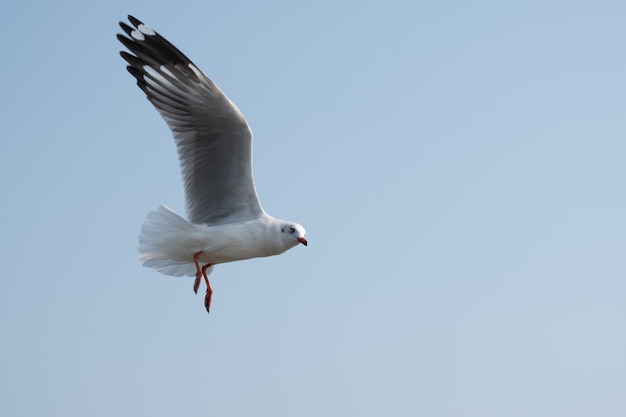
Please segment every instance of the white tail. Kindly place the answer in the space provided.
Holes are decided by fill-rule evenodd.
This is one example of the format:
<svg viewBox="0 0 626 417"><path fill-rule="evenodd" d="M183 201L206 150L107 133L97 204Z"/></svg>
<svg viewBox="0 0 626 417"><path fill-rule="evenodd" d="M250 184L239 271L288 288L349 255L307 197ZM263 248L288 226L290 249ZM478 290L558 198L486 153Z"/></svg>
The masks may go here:
<svg viewBox="0 0 626 417"><path fill-rule="evenodd" d="M198 226L191 223L166 206L161 204L157 210L150 212L142 226L139 238L139 258L143 265L149 267L167 275L178 276L195 276L196 268L193 262L193 252L199 250L193 237L199 230Z"/></svg>

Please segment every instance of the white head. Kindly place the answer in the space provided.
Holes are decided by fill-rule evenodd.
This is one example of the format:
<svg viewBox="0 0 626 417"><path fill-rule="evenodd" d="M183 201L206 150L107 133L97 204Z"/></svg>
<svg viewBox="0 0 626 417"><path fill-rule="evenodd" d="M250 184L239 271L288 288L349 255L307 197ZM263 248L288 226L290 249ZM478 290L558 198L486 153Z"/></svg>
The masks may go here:
<svg viewBox="0 0 626 417"><path fill-rule="evenodd" d="M291 248L299 243L300 243L306 246L308 245L308 243L304 236L306 232L304 228L300 225L296 223L292 222L282 222L280 226L281 236L282 240L286 242Z"/></svg>

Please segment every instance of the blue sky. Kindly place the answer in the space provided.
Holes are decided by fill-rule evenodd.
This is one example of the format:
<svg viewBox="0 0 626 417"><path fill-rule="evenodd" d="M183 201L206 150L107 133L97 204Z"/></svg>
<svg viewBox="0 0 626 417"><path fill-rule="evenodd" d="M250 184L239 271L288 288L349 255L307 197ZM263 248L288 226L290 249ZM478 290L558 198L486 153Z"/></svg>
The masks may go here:
<svg viewBox="0 0 626 417"><path fill-rule="evenodd" d="M264 2L114 2L30 2L6 6L0 27L4 43L0 153L2 288L0 295L0 414L15 416L207 415L304 416L623 416L626 411L626 224L625 215L626 92L625 5L618 1ZM142 267L137 260L137 234L146 214L163 202L183 213L184 201L175 148L167 127L125 71L115 34L129 12L179 46L241 108L254 132L255 180L262 204L270 214L304 224L309 244L277 257L216 266L212 278L214 293L211 315L205 313L202 296L192 294L193 279L168 277Z"/></svg>

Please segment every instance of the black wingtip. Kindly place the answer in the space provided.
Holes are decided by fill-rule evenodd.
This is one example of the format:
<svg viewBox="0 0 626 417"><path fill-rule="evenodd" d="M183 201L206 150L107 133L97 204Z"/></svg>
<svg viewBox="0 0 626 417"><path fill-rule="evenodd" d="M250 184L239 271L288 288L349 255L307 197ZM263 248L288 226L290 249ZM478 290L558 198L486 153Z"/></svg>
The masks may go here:
<svg viewBox="0 0 626 417"><path fill-rule="evenodd" d="M128 15L128 20L136 27L143 24L143 22L142 22L131 15Z"/></svg>
<svg viewBox="0 0 626 417"><path fill-rule="evenodd" d="M122 30L129 36L131 36L131 33L134 29L124 22L119 22L119 25Z"/></svg>
<svg viewBox="0 0 626 417"><path fill-rule="evenodd" d="M139 68L143 65L141 61L136 57L135 56L130 54L125 51L120 51L120 56L129 64L134 67Z"/></svg>
<svg viewBox="0 0 626 417"><path fill-rule="evenodd" d="M116 34L116 37L120 42L124 43L124 40L127 39L126 37L121 34Z"/></svg>
<svg viewBox="0 0 626 417"><path fill-rule="evenodd" d="M137 44L132 38L128 38L120 34L117 34L117 39L128 49L134 52L135 52L134 49Z"/></svg>

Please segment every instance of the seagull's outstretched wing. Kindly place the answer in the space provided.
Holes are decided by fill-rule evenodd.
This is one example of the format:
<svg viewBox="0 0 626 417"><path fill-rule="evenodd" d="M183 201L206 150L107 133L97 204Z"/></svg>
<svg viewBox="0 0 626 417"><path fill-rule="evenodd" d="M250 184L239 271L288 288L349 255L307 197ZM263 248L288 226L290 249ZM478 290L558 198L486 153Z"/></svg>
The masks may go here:
<svg viewBox="0 0 626 417"><path fill-rule="evenodd" d="M251 156L252 134L243 115L239 110L208 77L203 74L183 53L149 27L133 17L128 15L132 27L120 21L120 26L129 37L118 34L118 38L134 55L121 51L121 55L128 63L127 69L137 80L137 85L142 89L172 130L177 146L185 189L187 209L190 221L197 224L206 223L211 224L243 221L256 218L263 213L254 187Z"/></svg>

